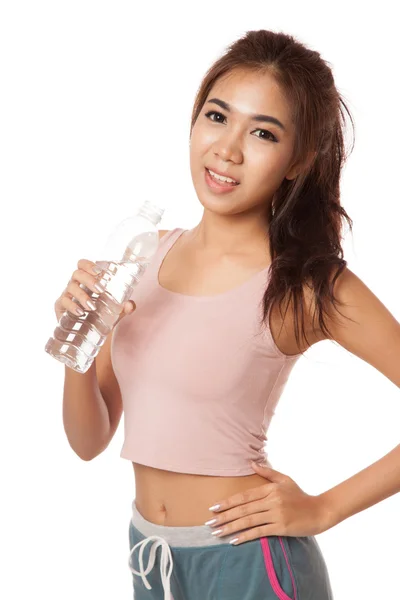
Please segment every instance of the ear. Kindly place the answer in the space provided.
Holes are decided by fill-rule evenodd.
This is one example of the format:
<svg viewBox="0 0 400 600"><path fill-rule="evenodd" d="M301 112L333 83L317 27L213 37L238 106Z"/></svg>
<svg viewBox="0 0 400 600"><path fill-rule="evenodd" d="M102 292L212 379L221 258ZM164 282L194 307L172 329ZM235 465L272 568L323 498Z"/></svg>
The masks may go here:
<svg viewBox="0 0 400 600"><path fill-rule="evenodd" d="M315 159L316 155L317 155L317 151L309 151L306 158L302 161L299 161L291 166L288 172L285 177L289 180L295 179L302 171L307 171Z"/></svg>

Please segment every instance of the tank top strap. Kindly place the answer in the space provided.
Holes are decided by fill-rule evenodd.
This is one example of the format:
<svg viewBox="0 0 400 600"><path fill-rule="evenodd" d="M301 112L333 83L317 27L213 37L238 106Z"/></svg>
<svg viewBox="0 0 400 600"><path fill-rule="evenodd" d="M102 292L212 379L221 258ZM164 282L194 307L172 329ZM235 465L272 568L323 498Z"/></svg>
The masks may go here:
<svg viewBox="0 0 400 600"><path fill-rule="evenodd" d="M171 247L180 236L186 230L182 228L174 228L166 233L160 238L158 247L156 252L149 266L151 269L152 273L157 273L158 275L158 270L165 256Z"/></svg>
<svg viewBox="0 0 400 600"><path fill-rule="evenodd" d="M181 235L186 230L181 227L174 227L176 228L171 230L164 234L160 240L153 262L156 268L160 266L164 258L168 251L171 247Z"/></svg>
<svg viewBox="0 0 400 600"><path fill-rule="evenodd" d="M175 228L169 231L160 238L159 245L160 250L162 248L165 253L168 252L168 251L173 244L180 236L185 230L186 229L180 228Z"/></svg>
<svg viewBox="0 0 400 600"><path fill-rule="evenodd" d="M160 266L165 256L169 249L178 238L186 229L181 228L174 228L166 233L159 239L159 243L155 253L151 259L138 285L134 289L130 298L130 299L135 301L137 308L146 303L148 295L156 289L158 288L158 274Z"/></svg>

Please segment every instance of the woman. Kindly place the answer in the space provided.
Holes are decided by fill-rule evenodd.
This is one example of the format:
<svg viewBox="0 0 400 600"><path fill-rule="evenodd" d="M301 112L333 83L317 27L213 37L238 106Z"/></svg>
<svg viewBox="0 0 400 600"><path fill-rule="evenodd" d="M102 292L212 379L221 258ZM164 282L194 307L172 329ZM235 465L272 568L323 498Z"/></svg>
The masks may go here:
<svg viewBox="0 0 400 600"><path fill-rule="evenodd" d="M250 32L235 42L205 75L194 103L190 137L190 167L196 193L204 209L200 223L191 230L161 231L159 248L118 323L96 359L95 366L84 375L66 371L64 423L72 448L88 461L108 447L124 410L125 438L121 456L133 462L136 494L129 526L130 556L135 600L240 600L327 600L333 597L326 564L314 536L396 492L400 484L400 447L349 480L317 496L305 493L289 476L272 469L264 451L267 429L290 372L304 351L322 339L331 339L378 369L399 387L400 325L361 280L347 268L341 245L342 218L353 224L340 203L339 181L345 156L342 106L348 111L334 84L332 72L317 52L309 50L289 35L262 30ZM90 261L80 261L66 292L58 301L58 309L74 310L88 299L79 282L95 290L96 279ZM73 402L79 388L80 408Z"/></svg>

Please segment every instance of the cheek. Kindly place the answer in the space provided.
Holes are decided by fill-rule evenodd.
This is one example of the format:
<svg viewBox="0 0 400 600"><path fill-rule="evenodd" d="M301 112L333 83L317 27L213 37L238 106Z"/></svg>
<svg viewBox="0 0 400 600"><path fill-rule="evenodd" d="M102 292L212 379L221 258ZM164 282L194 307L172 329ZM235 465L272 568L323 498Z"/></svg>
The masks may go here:
<svg viewBox="0 0 400 600"><path fill-rule="evenodd" d="M198 149L206 145L209 134L205 128L201 124L197 122L194 126L192 130L191 139L191 147Z"/></svg>
<svg viewBox="0 0 400 600"><path fill-rule="evenodd" d="M191 175L193 182L199 182L202 175L202 171L204 166L204 155L196 148L191 148L190 155L190 167Z"/></svg>
<svg viewBox="0 0 400 600"><path fill-rule="evenodd" d="M271 191L275 189L279 179L276 169L272 168L272 166L267 167L264 165L251 171L247 169L245 176L245 186L249 196L262 197Z"/></svg>
<svg viewBox="0 0 400 600"><path fill-rule="evenodd" d="M197 134L192 134L190 141L190 164L192 169L195 170L197 164L197 169L204 161L204 157L206 153L206 149L207 147L202 138Z"/></svg>
<svg viewBox="0 0 400 600"><path fill-rule="evenodd" d="M263 157L263 160L256 160L246 172L246 179L251 183L254 188L266 190L276 189L280 185L286 174L286 160L283 160L282 158L271 152L267 157Z"/></svg>

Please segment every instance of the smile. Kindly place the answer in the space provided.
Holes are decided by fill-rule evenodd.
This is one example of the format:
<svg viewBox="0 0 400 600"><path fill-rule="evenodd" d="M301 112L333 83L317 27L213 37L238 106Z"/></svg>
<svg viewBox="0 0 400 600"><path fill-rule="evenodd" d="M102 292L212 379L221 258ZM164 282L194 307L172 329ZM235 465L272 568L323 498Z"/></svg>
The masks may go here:
<svg viewBox="0 0 400 600"><path fill-rule="evenodd" d="M232 183L221 181L212 176L208 169L205 167L205 180L208 187L215 193L220 193L218 194L224 193L231 192L241 184L237 183Z"/></svg>

